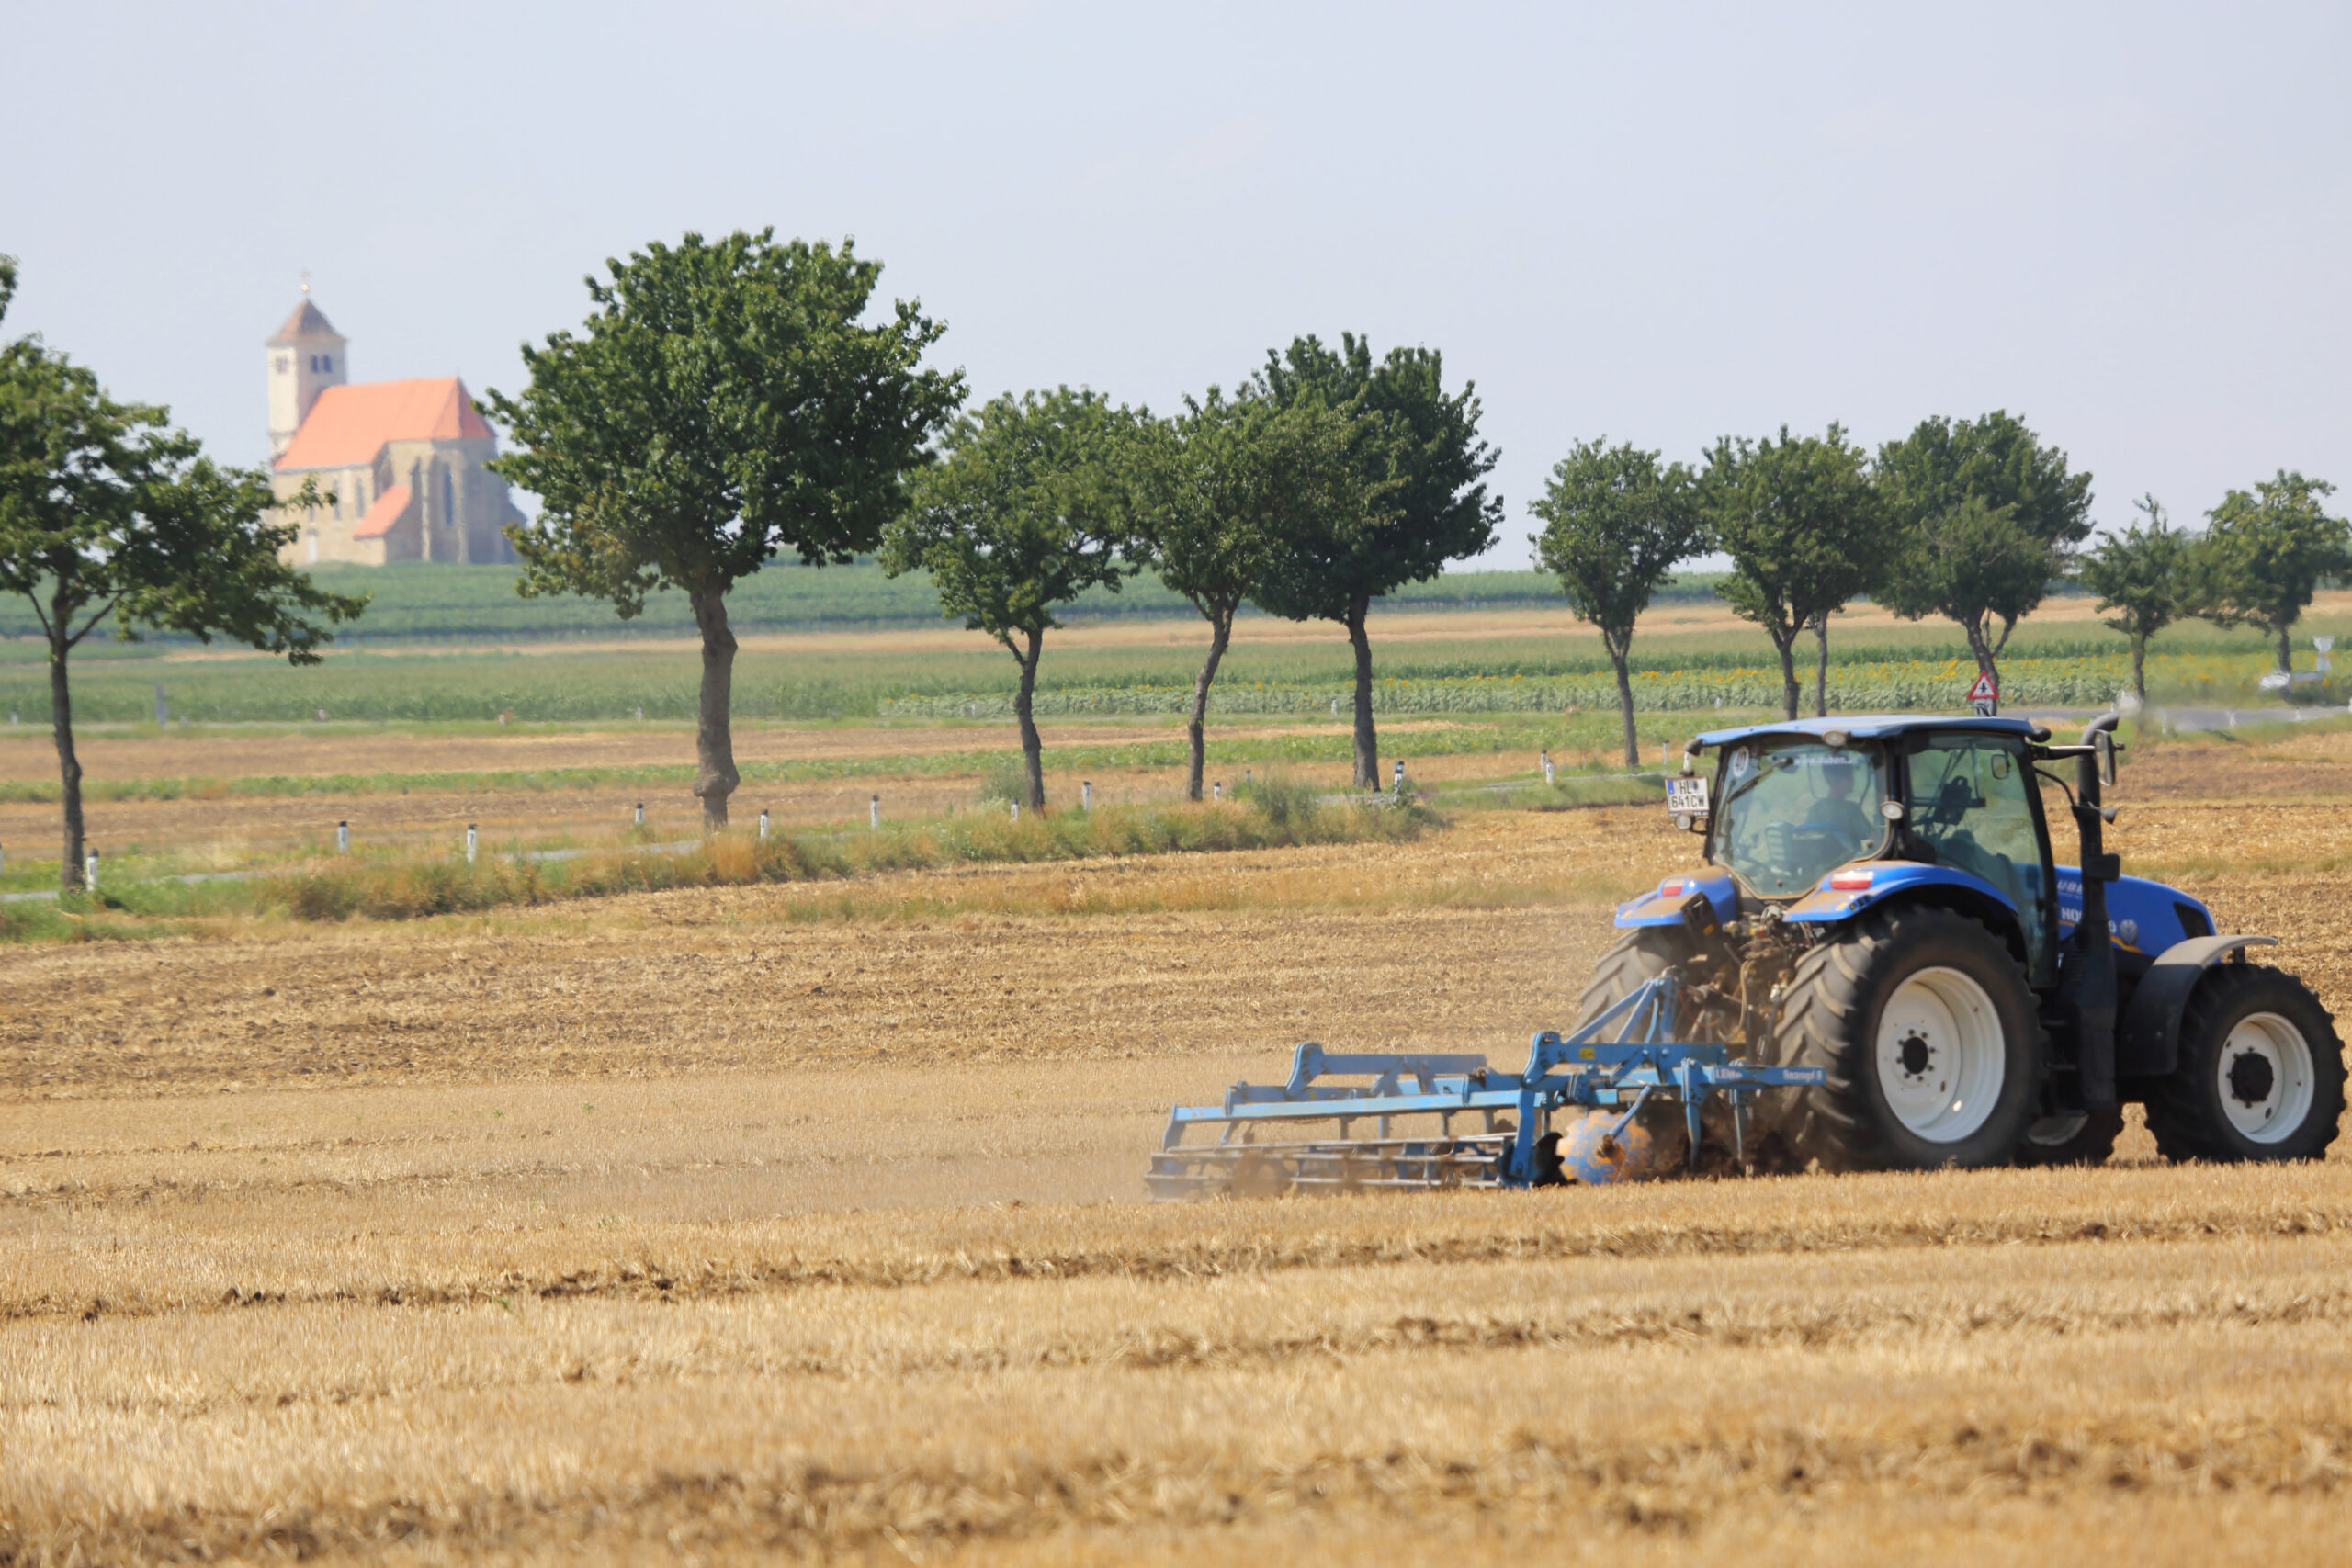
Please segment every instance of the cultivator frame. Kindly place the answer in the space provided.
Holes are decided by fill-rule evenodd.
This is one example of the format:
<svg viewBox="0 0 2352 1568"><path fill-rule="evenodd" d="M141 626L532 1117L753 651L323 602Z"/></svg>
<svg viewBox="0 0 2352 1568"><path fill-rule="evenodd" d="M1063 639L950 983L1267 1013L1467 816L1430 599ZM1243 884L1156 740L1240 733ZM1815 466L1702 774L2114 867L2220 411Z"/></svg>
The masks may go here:
<svg viewBox="0 0 2352 1568"><path fill-rule="evenodd" d="M1730 1103L1735 1156L1745 1168L1748 1106L1758 1090L1821 1084L1822 1068L1760 1066L1732 1060L1728 1046L1670 1039L1681 1010L1679 980L1672 973L1655 977L1573 1033L1538 1032L1520 1073L1495 1070L1478 1055L1331 1054L1312 1041L1297 1046L1289 1080L1280 1085L1234 1084L1219 1107L1175 1107L1146 1180L1155 1200L1285 1192L1532 1187L1562 1181L1557 1158L1546 1156L1551 1118L1561 1108L1624 1108L1611 1131L1619 1134L1654 1096L1681 1104L1689 1137L1689 1164L1698 1166L1704 1104L1720 1092ZM1337 1137L1275 1143L1258 1141L1260 1128L1336 1121ZM1434 1115L1440 1122L1436 1135L1393 1135L1394 1118ZM1222 1127L1216 1142L1187 1145L1188 1131ZM1463 1114L1479 1117L1479 1131L1456 1135L1453 1122ZM1351 1138L1351 1125L1369 1120L1377 1127L1374 1138ZM1333 1084L1328 1077L1370 1077L1370 1084Z"/></svg>

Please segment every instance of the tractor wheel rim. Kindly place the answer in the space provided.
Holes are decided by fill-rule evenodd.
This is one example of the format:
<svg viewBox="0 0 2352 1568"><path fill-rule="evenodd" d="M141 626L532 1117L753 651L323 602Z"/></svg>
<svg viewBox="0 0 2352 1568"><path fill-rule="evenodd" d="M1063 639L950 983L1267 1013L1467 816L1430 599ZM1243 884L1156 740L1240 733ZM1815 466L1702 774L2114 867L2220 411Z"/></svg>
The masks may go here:
<svg viewBox="0 0 2352 1568"><path fill-rule="evenodd" d="M2266 1145L2281 1142L2299 1131L2311 1113L2315 1093L2313 1056L2303 1032L2289 1020L2276 1013L2256 1012L2239 1021L2230 1032L2215 1062L2216 1089L2224 1115L2234 1130L2252 1144Z"/></svg>
<svg viewBox="0 0 2352 1568"><path fill-rule="evenodd" d="M1908 1132L1930 1143L1958 1143L1978 1131L1990 1116L2003 1087L2007 1062L2002 1021L1989 995L1976 980L1960 970L1940 966L1922 969L1904 979L1883 1010L1872 1060L1888 1109Z"/></svg>

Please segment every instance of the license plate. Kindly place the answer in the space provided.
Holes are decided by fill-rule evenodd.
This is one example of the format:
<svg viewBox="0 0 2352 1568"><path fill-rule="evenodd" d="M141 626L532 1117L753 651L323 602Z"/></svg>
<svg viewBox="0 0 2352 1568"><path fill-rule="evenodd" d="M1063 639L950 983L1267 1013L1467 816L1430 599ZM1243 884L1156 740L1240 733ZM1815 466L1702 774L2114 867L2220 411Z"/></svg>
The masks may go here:
<svg viewBox="0 0 2352 1568"><path fill-rule="evenodd" d="M1702 816L1708 813L1708 781L1702 775L1668 777L1667 784L1669 812L1679 815Z"/></svg>

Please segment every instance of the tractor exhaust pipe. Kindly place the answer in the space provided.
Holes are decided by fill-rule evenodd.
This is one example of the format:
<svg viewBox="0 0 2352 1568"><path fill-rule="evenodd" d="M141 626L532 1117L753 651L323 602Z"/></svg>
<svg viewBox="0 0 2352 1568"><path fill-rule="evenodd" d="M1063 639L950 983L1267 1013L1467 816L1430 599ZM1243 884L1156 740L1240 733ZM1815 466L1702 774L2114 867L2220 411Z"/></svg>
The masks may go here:
<svg viewBox="0 0 2352 1568"><path fill-rule="evenodd" d="M2075 1021L2082 1103L2086 1111L2110 1110L2120 1104L2116 1073L2116 1026L2118 986L2106 886L2120 875L2119 857L2104 850L2103 831L2108 815L2102 807L2102 789L2114 769L2112 735L2120 716L2111 710L2093 719L2082 734L2083 751L2077 756L2077 793L2073 811L2080 838L2082 908L2061 990Z"/></svg>

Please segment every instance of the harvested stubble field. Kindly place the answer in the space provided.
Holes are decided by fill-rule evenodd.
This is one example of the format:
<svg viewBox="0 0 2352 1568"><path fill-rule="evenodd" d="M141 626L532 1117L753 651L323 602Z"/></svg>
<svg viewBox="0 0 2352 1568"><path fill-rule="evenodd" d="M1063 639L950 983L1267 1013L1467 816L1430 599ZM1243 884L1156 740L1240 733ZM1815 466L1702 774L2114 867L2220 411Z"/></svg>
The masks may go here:
<svg viewBox="0 0 2352 1568"><path fill-rule="evenodd" d="M641 895L466 919L242 928L172 943L17 946L0 964L0 1560L820 1558L882 1562L1612 1560L2338 1562L2352 1461L2352 1159L2259 1171L2163 1168L2136 1127L2109 1169L1673 1185L1531 1194L1141 1207L1139 1173L1169 1105L1279 1072L1294 1040L1516 1054L1564 1009L1608 935L1607 898L1686 863L1690 845L1651 809L1473 814L1419 840ZM2120 830L2134 870L2177 863L2231 925L2270 931L2335 1007L2352 1002L2337 865L2352 850L2340 808L2251 785L2238 753L2184 746L2135 757ZM2337 742L2312 736L2260 767L2335 770Z"/></svg>

